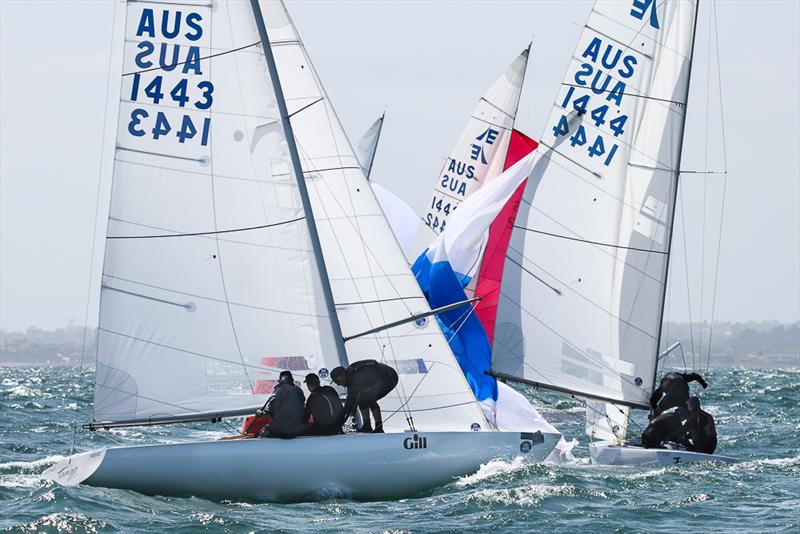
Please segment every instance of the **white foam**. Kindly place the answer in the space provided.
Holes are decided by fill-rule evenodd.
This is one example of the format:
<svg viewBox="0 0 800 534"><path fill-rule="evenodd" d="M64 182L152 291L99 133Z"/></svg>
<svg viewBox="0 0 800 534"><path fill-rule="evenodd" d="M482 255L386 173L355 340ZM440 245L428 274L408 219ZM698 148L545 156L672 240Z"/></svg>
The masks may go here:
<svg viewBox="0 0 800 534"><path fill-rule="evenodd" d="M24 461L13 461L2 463L0 463L0 472L10 470L30 471L37 470L41 467L53 465L58 462L65 459L67 457L60 455L54 455L28 462Z"/></svg>
<svg viewBox="0 0 800 534"><path fill-rule="evenodd" d="M486 480L502 474L513 472L525 468L525 462L521 457L517 457L511 463L503 460L493 460L483 465L476 473L457 479L456 486L463 487L474 485Z"/></svg>
<svg viewBox="0 0 800 534"><path fill-rule="evenodd" d="M494 489L486 489L477 491L471 494L467 499L490 504L498 504L518 506L529 506L537 504L546 498L551 496L570 495L574 494L575 487L569 484L555 485L533 484L514 488Z"/></svg>

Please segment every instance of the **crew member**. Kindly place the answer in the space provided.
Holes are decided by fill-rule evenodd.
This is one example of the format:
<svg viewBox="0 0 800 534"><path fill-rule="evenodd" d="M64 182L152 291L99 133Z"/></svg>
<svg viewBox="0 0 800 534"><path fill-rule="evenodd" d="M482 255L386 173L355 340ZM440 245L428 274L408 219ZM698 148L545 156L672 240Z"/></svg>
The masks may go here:
<svg viewBox="0 0 800 534"><path fill-rule="evenodd" d="M658 388L654 390L650 398L651 412L651 419L658 416L670 408L686 405L685 404L689 398L690 393L688 384L693 381L699 382L704 389L708 386L702 376L696 373L686 373L672 372L665 375L661 380Z"/></svg>
<svg viewBox="0 0 800 534"><path fill-rule="evenodd" d="M261 436L266 437L287 439L297 437L305 428L303 417L305 396L300 388L294 384L293 374L289 371L282 371L279 376L279 383L274 387L273 395L266 405L263 414L271 417L271 421L262 431Z"/></svg>
<svg viewBox="0 0 800 534"><path fill-rule="evenodd" d="M303 419L307 426L305 433L309 435L332 435L342 433L341 427L344 414L344 409L338 394L335 389L327 385L321 387L319 376L314 373L308 373L304 381L310 393L306 403Z"/></svg>
<svg viewBox="0 0 800 534"><path fill-rule="evenodd" d="M708 454L713 454L717 445L717 436L714 419L711 415L700 408L700 401L698 397L694 396L689 398L686 404L688 412L687 420L685 425L687 441L687 449Z"/></svg>
<svg viewBox="0 0 800 534"><path fill-rule="evenodd" d="M684 444L684 438L686 431L684 425L684 421L687 415L685 408L682 407L673 412L663 413L652 419L643 432L641 438L641 443L644 448L664 448L664 442L671 441Z"/></svg>
<svg viewBox="0 0 800 534"><path fill-rule="evenodd" d="M331 378L336 384L347 388L347 395L344 407L344 412L341 422L354 413L356 408L360 410L363 422L360 432L366 432L383 433L381 410L377 402L395 388L398 382L397 372L389 366L374 360L364 360L352 363L348 368L338 367L331 371ZM370 411L375 420L375 426L373 431L370 421Z"/></svg>

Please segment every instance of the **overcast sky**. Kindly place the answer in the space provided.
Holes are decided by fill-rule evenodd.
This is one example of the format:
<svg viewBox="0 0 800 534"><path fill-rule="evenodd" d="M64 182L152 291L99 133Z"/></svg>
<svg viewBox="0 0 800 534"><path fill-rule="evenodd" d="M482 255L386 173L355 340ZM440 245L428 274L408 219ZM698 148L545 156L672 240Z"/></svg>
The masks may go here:
<svg viewBox="0 0 800 534"><path fill-rule="evenodd" d="M288 7L346 129L354 141L384 109L388 115L372 176L421 211L442 163L479 98L530 40L534 41L517 126L532 137L539 135L592 3L584 1L472 2L455 1L379 2L288 0ZM46 2L0 0L0 326L4 329L57 328L72 320L83 323L91 269L95 270L88 323L96 324L96 300L102 241L92 263L90 251L99 183L101 213L104 209L110 175L99 172L113 9L108 0ZM727 192L715 318L719 320L800 320L800 1L727 0L716 3L723 105L721 116L716 57L710 2L702 2L689 103L683 170L723 170L722 117L727 141ZM683 178L684 220L678 207L668 311L669 320L710 319L724 175L689 174Z"/></svg>

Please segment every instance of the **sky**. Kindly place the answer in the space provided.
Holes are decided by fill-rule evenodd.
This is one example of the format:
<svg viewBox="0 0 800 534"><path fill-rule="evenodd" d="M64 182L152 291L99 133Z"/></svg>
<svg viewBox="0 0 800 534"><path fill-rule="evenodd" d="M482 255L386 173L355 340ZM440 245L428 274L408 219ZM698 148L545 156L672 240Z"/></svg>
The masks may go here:
<svg viewBox="0 0 800 534"><path fill-rule="evenodd" d="M683 170L727 171L727 174L684 174L674 236L666 319L674 321L800 320L800 0L722 0L701 3L686 129ZM110 66L117 70L112 57L114 5L111 0L62 1L0 0L0 329L21 331L31 326L49 329L65 326L68 322L96 324L104 225L111 175L108 163L113 140L104 135ZM333 103L353 143L384 110L386 121L372 176L421 212L440 168L480 96L531 40L533 44L516 127L534 138L539 136L592 3L585 1L390 1L287 0L287 5ZM724 190L725 207L720 234L720 211ZM97 247L92 255L92 238L97 235Z"/></svg>

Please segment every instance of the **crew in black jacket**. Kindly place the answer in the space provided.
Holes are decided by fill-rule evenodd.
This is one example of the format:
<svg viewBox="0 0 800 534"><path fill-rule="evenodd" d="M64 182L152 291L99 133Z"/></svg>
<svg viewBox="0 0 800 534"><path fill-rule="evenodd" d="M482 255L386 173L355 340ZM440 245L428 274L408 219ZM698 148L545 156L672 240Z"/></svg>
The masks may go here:
<svg viewBox="0 0 800 534"><path fill-rule="evenodd" d="M699 382L705 390L708 386L703 377L696 373L687 373L671 372L663 376L658 387L654 390L650 398L651 412L651 418L656 417L671 408L685 405L689 398L690 393L688 384L693 381Z"/></svg>
<svg viewBox="0 0 800 534"><path fill-rule="evenodd" d="M302 433L305 428L303 417L305 396L300 388L294 384L293 374L289 371L282 371L279 376L279 383L275 386L272 397L265 407L264 413L272 418L261 434L264 437L289 439L296 437Z"/></svg>
<svg viewBox="0 0 800 534"><path fill-rule="evenodd" d="M336 390L329 385L321 386L319 376L314 373L308 373L304 380L310 393L306 403L303 418L307 425L306 434L311 435L332 435L341 433L342 421L344 410L342 403Z"/></svg>
<svg viewBox="0 0 800 534"><path fill-rule="evenodd" d="M372 432L379 433L383 432L381 411L377 401L384 397L395 388L398 382L397 372L389 366L374 360L364 360L352 363L348 368L338 367L331 371L331 377L336 384L347 388L347 395L344 407L344 413L341 420L342 425L347 417L353 414L357 408L361 411L363 422L360 432ZM373 431L370 421L370 411L375 420L375 426Z"/></svg>

